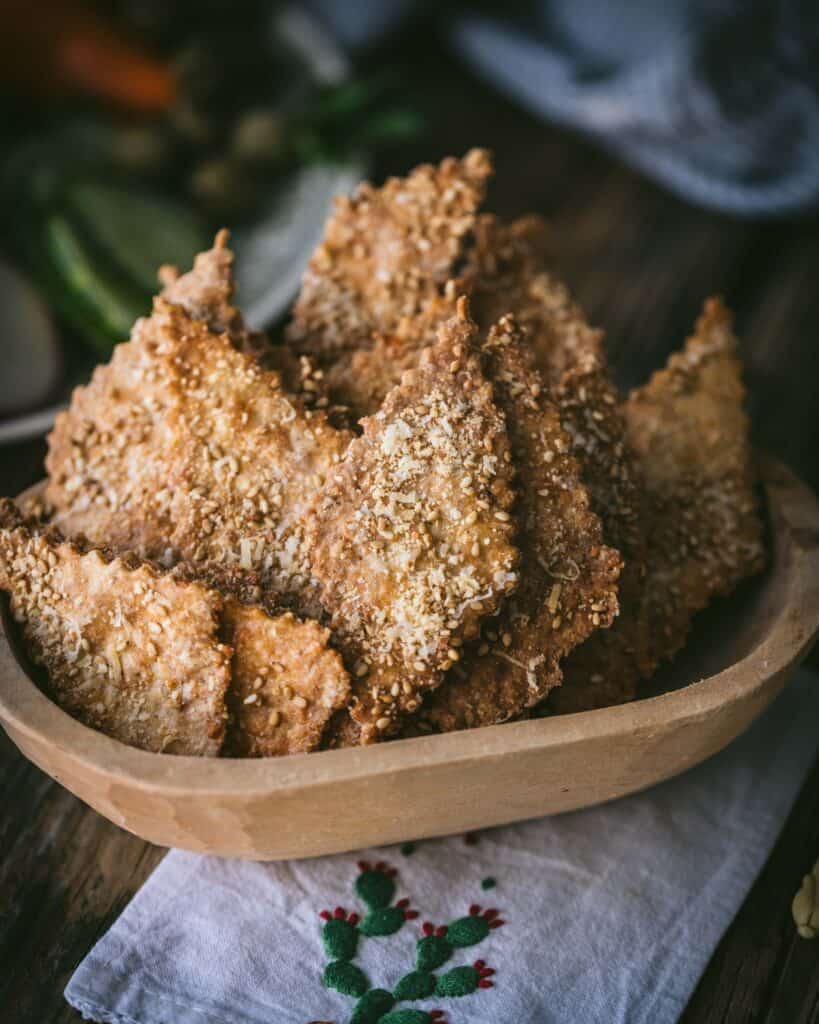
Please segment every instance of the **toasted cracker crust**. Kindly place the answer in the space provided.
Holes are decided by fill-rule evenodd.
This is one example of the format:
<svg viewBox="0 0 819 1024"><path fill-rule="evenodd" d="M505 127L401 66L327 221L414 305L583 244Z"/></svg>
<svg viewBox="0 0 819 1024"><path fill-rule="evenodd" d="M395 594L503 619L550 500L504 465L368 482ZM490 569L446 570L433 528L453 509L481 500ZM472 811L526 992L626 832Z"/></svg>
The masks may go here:
<svg viewBox="0 0 819 1024"><path fill-rule="evenodd" d="M182 275L176 266L165 265L160 268L158 276L162 285L161 298L185 311L191 319L203 322L215 333L226 333L236 349L258 356L267 349L269 342L263 332L250 329L245 322L241 310L233 303L236 287L233 274L234 254L228 247L229 232L222 228L217 234L212 248L196 255L193 269Z"/></svg>
<svg viewBox="0 0 819 1024"><path fill-rule="evenodd" d="M548 228L537 218L529 217L506 225L489 214L478 219L476 240L464 278L482 322L512 308L525 331L537 365L559 409L561 423L571 438L572 452L580 464L583 483L588 488L592 511L601 517L604 543L619 551L624 563L618 586L620 613L610 629L596 631L565 660L562 686L550 695L551 706L562 711L574 711L633 699L641 677L634 624L645 571L645 539L640 527L641 505L639 466L628 439L616 389L611 380L603 347L603 332L591 326L563 283L542 269L549 243Z"/></svg>
<svg viewBox="0 0 819 1024"><path fill-rule="evenodd" d="M621 550L627 561L622 583L625 602L635 602L644 570L642 538L635 535L636 465L624 437L625 425L617 409L617 395L609 377L602 346L603 332L590 327L563 284L542 270L551 237L543 220L531 215L506 225L490 214L476 218L472 243L467 247L461 276L417 316L404 318L394 334L359 340L328 361L326 378L329 393L359 416L376 409L403 372L413 367L439 321L454 304L457 293L470 294L477 321L486 328L511 310L524 329L541 373L554 392L564 425L570 432L592 499L592 509L603 518L605 542ZM568 707L630 699L635 693L640 675L628 626L633 617L627 615L611 637L602 635L570 664L566 688L555 699ZM597 670L602 659L606 669L602 676ZM560 672L552 672L553 681L560 680ZM547 689L535 684L533 692Z"/></svg>
<svg viewBox="0 0 819 1024"><path fill-rule="evenodd" d="M435 344L440 327L457 314L458 288L457 281L448 281L441 294L430 299L418 315L404 318L390 335L375 333L358 347L336 353L324 362L326 367L324 378L327 395L332 403L349 409L355 420L377 412L389 392L400 383L404 373L417 367L422 352Z"/></svg>
<svg viewBox="0 0 819 1024"><path fill-rule="evenodd" d="M487 330L500 318L511 313L527 335L534 353L536 365L548 387L557 386L564 373L576 366L583 356L591 354L603 359L601 331L590 326L563 283L544 270L549 243L549 229L540 217L528 216L507 224L490 214L484 214L476 220L475 241L459 285L470 297L476 321Z"/></svg>
<svg viewBox="0 0 819 1024"><path fill-rule="evenodd" d="M50 693L59 705L86 724L124 742L148 751L215 756L220 752L227 718L225 698L230 679L230 648L219 641L218 630L221 602L218 596L195 583L176 580L145 564L136 565L95 550L84 550L52 534L36 532L25 525L12 503L0 499L0 587L10 592L12 615L20 624L30 658L47 669Z"/></svg>
<svg viewBox="0 0 819 1024"><path fill-rule="evenodd" d="M488 377L494 382L495 397L506 418L519 485L519 544L521 551L520 585L501 610L500 616L485 627L481 646L467 654L450 672L444 684L430 696L421 713L421 722L442 731L503 722L540 701L561 679L560 661L596 629L610 625L617 612L617 580L621 565L617 551L603 545L601 522L592 510L570 439L561 425L559 409L549 400L526 337L511 317L504 317L492 329L483 348Z"/></svg>
<svg viewBox="0 0 819 1024"><path fill-rule="evenodd" d="M424 289L428 297L416 312L408 313L391 325L380 322L368 334L356 329L340 350L325 354L328 393L333 401L346 405L359 417L375 412L390 389L399 382L402 374L416 365L422 350L433 343L439 326L454 315L457 298L462 295L473 296L473 315L481 327L487 331L503 314L520 312L519 322L528 323L537 319L537 299L527 293L532 280L542 273L548 232L541 218L526 217L505 226L492 215L476 216L474 207L470 217L471 232L460 234L460 259L450 261L451 276L442 289L431 278L418 280L415 287ZM450 211L452 233L460 224L457 215ZM384 202L394 202L397 195L384 196Z"/></svg>
<svg viewBox="0 0 819 1024"><path fill-rule="evenodd" d="M555 392L563 424L571 438L572 450L581 464L583 480L588 489L592 508L602 520L604 540L618 550L625 564L618 582L619 615L609 629L598 631L568 656L563 666L564 684L550 695L550 706L561 713L626 702L634 697L645 668L638 662L637 618L646 572L646 538L643 528L642 480L636 454L627 438L618 394L611 381L604 360L591 353L579 357L577 365L564 374Z"/></svg>
<svg viewBox="0 0 819 1024"><path fill-rule="evenodd" d="M350 435L331 426L323 412L310 410L283 389L277 374L263 370L254 358L235 349L226 333L214 333L201 321L193 320L183 309L158 298L152 317L138 322L131 342L118 346L109 365L97 369L89 386L75 390L70 409L60 415L49 439L47 502L54 510L54 522L69 535L85 534L92 542L154 558L167 566L183 559L228 570L259 571L263 586L298 605L309 604L309 569L304 556L302 536L306 508L347 445Z"/></svg>
<svg viewBox="0 0 819 1024"><path fill-rule="evenodd" d="M624 406L628 438L637 454L645 486L647 546L645 589L640 609L638 658L647 676L660 661L673 657L684 644L694 614L706 606L713 597L730 593L740 580L761 570L765 561L762 528L755 491L755 478L737 342L732 330L732 317L719 299L709 299L684 350L671 356L665 369L655 373L646 385L632 392Z"/></svg>
<svg viewBox="0 0 819 1024"><path fill-rule="evenodd" d="M339 654L328 647L329 632L313 621L301 621L290 613L272 615L257 605L248 606L234 599L227 599L222 617L223 635L233 649L232 681L228 696L230 720L224 753L238 757L266 757L308 752L318 748L327 725L334 713L346 706L350 693L350 680Z"/></svg>
<svg viewBox="0 0 819 1024"><path fill-rule="evenodd" d="M438 343L388 396L378 415L363 421L363 436L353 442L319 497L310 530L311 560L338 642L353 673L352 725L339 728L345 742L369 742L392 734L404 713L416 711L423 693L439 684L443 673L460 657L459 644L477 634L480 618L496 611L501 597L515 585L517 553L512 544L512 467L504 418L493 402L491 387L483 377L479 355L473 349L477 332L462 302L458 317L442 327Z"/></svg>
<svg viewBox="0 0 819 1024"><path fill-rule="evenodd" d="M196 255L193 269L182 275L176 267L166 265L160 268L159 277L163 287L160 297L167 302L180 307L190 318L205 323L213 333L225 333L235 348L253 357L265 370L275 370L280 374L283 387L291 394L299 396L308 408L325 408L328 404L322 373L307 355L299 356L284 344L275 344L264 332L249 328L240 309L233 303L236 287L233 273L234 255L227 245L229 234L225 228L217 233L212 248Z"/></svg>
<svg viewBox="0 0 819 1024"><path fill-rule="evenodd" d="M453 315L458 295L469 296L473 317L486 332L502 317L511 313L528 336L539 369L549 387L557 387L564 375L582 362L585 357L594 356L604 363L602 332L590 326L563 283L543 270L550 232L540 217L528 216L507 224L488 213L474 219L474 240L472 246L465 246L460 274L436 293L427 281L431 297L417 313L406 315L388 332L354 330L342 349L323 355L329 401L349 407L357 418L374 412L405 371L416 366L421 350L430 345L440 324Z"/></svg>
<svg viewBox="0 0 819 1024"><path fill-rule="evenodd" d="M327 367L326 376L327 389L333 401L349 409L356 420L377 412L389 391L399 383L404 373L417 367L422 349L434 343L435 332L434 328L430 338L423 329L418 332L418 343L409 343L403 338L376 336L367 347L340 353Z"/></svg>
<svg viewBox="0 0 819 1024"><path fill-rule="evenodd" d="M631 699L636 693L641 673L636 657L633 623L636 612L628 613L638 599L645 570L645 541L638 527L640 496L639 469L627 438L616 389L611 382L603 348L603 332L590 326L563 283L542 270L549 245L549 230L539 217L527 217L506 225L490 214L478 218L466 269L457 285L470 293L477 318L484 326L511 309L525 332L537 366L558 407L562 426L567 430L591 499L591 508L602 520L604 542L619 551L625 563L618 586L621 614L611 630L597 632L566 660L563 686L552 693L552 704L562 710L577 710Z"/></svg>
<svg viewBox="0 0 819 1024"><path fill-rule="evenodd" d="M196 585L220 610L222 635L234 638L231 750L253 756L367 742L418 726L446 729L503 721L547 694L553 710L581 710L632 698L639 682L682 646L694 612L761 566L764 560L737 354L727 311L712 299L685 349L622 406L610 380L600 332L590 327L562 284L542 270L551 240L543 221L533 216L508 224L477 212L491 168L487 154L477 150L340 201L308 269L288 334L292 349L248 328L236 304L226 231L186 275L164 267L164 290L153 311L59 419L52 437L45 504L71 536L179 566L170 579L128 556L121 561L16 523L5 531L37 550L49 570L51 544L60 572L102 579L114 572L152 573L168 587ZM515 508L523 561L517 591L510 515L512 466L520 468L520 496ZM322 628L283 611L288 606L331 621L353 685ZM288 652L283 683L263 675L274 649ZM340 402L356 417L375 412L353 445ZM496 323L482 347L461 296L469 296L481 331ZM281 703L285 685L307 702L298 715ZM618 551L626 563L619 580L620 615L608 630L617 602ZM113 668L91 661L94 687ZM132 707L125 702L111 712L119 723ZM220 593L203 592L196 577Z"/></svg>
<svg viewBox="0 0 819 1024"><path fill-rule="evenodd" d="M450 157L437 166L420 165L405 178L391 178L379 190L364 182L352 198L340 197L326 226L324 240L315 252L307 268L287 336L297 350L324 357L337 352L368 346L373 334L390 335L397 331L403 319L423 315L426 308L436 302L461 253L464 236L470 231L492 167L488 152L475 149L459 160Z"/></svg>

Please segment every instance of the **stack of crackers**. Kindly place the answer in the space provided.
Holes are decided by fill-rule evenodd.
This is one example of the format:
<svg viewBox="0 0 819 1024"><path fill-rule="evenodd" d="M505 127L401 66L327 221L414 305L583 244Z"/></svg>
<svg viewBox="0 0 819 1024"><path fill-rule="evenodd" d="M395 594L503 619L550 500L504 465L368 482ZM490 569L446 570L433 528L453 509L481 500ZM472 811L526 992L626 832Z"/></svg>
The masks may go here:
<svg viewBox="0 0 819 1024"><path fill-rule="evenodd" d="M644 681L683 647L694 614L763 566L764 553L738 355L729 313L716 298L708 301L690 339L649 382L623 399L612 382L603 342L548 267L549 230L536 216L506 223L479 211L492 168L488 153L477 150L337 201L282 339L251 331L233 301L232 257L224 231L186 274L165 266L154 308L59 417L49 441L46 485L22 506L0 502L0 578L31 659L46 669L42 685L68 713L120 740L151 751L209 755L271 756L500 723L544 706L555 712L580 711L633 699Z"/></svg>

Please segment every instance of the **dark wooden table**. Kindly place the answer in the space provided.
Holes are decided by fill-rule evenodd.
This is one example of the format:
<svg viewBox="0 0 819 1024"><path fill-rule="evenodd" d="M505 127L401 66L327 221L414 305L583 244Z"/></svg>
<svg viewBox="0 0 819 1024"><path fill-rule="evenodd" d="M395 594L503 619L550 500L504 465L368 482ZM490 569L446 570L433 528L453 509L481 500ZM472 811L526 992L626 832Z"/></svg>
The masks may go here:
<svg viewBox="0 0 819 1024"><path fill-rule="evenodd" d="M428 137L381 162L375 177L481 144L494 148L498 173L490 204L504 216L538 210L554 223L557 264L593 321L607 329L612 358L623 387L638 383L684 340L706 295L721 292L735 310L745 361L757 444L779 455L815 487L819 482L819 223L807 216L790 223L747 223L697 209L667 194L578 139L533 120L458 68L447 54L420 34L369 58L368 64L397 66L429 117ZM0 1020L19 1024L77 1024L79 1017L63 1002L61 992L72 970L117 916L165 852L118 829L79 802L28 763L0 735ZM802 876L819 854L819 767L816 763L766 867L712 959L684 1015L684 1024L806 1024L819 1022L819 943L796 939L788 907ZM42 444L0 448L0 493L15 493L41 475Z"/></svg>

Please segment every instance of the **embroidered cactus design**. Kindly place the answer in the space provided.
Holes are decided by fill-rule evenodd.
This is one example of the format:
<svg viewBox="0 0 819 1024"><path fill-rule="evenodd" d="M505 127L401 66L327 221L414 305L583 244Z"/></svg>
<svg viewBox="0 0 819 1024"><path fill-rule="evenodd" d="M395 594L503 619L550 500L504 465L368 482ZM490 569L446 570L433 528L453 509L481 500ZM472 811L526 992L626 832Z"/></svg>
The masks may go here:
<svg viewBox="0 0 819 1024"><path fill-rule="evenodd" d="M406 896L395 901L397 871L384 862L360 861L358 865L359 873L354 886L356 895L367 908L363 916L339 906L332 911L322 910L322 942L329 961L323 972L324 985L356 1000L348 1024L445 1024L445 1013L442 1009L428 1010L396 1006L433 997L451 998L467 996L481 989L492 988L494 971L480 958L470 965L455 965L442 973L437 973L459 950L480 943L494 930L505 925L497 909L473 904L466 915L439 926L425 920L415 947L415 967L399 979L392 991L371 986L366 974L353 962L362 938L375 939L392 935L419 916Z"/></svg>
<svg viewBox="0 0 819 1024"><path fill-rule="evenodd" d="M320 915L326 922L322 932L323 945L328 956L334 959L343 960L352 960L357 950L359 935L356 926L359 920L359 916L353 912L348 916L343 907L337 907L332 915L327 911L322 911Z"/></svg>
<svg viewBox="0 0 819 1024"><path fill-rule="evenodd" d="M379 1024L395 1003L395 998L389 991L378 988L367 991L357 1002L350 1020L350 1024Z"/></svg>
<svg viewBox="0 0 819 1024"><path fill-rule="evenodd" d="M358 865L360 871L355 887L357 895L368 906L368 912L358 928L363 935L372 937L392 935L400 929L406 921L418 918L418 912L410 908L410 902L408 898L399 899L394 906L389 906L396 890L395 879L397 871L380 861L372 867L367 861L361 861Z"/></svg>
<svg viewBox="0 0 819 1024"><path fill-rule="evenodd" d="M366 993L369 987L368 981L362 970L348 960L336 960L331 962L326 966L323 976L324 983L328 988L332 988L347 995L361 997Z"/></svg>

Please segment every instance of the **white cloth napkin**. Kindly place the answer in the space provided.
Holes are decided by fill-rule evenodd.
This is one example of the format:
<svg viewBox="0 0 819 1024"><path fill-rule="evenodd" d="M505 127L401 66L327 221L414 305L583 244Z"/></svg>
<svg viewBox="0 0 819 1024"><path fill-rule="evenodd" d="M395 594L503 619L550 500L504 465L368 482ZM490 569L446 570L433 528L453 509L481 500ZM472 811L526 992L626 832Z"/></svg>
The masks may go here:
<svg viewBox="0 0 819 1024"><path fill-rule="evenodd" d="M712 953L766 859L819 746L819 683L802 672L760 721L727 750L684 775L644 793L597 808L463 836L298 862L259 864L171 852L109 932L81 964L66 989L67 1000L89 1019L120 1024L305 1024L312 1021L365 1024L503 1024L670 1024L677 1020ZM328 925L318 914L338 908L361 919ZM384 991L358 1002L354 993L366 986ZM328 977L351 992L327 988L322 977L330 962ZM395 990L411 997L388 1005ZM431 927L448 933L423 939ZM421 996L433 984L437 994Z"/></svg>

